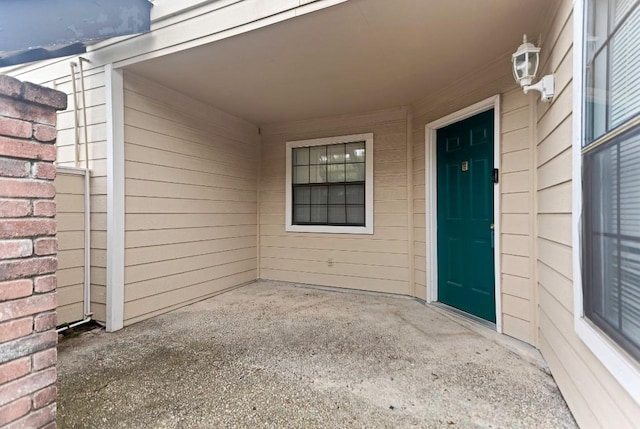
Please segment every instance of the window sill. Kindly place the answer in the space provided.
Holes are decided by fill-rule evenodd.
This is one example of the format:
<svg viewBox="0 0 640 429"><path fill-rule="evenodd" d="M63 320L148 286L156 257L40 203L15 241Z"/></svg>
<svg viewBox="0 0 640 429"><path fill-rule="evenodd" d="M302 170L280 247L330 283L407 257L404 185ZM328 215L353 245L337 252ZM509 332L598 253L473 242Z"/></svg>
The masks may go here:
<svg viewBox="0 0 640 429"><path fill-rule="evenodd" d="M583 317L577 317L575 320L575 330L578 336L591 351L636 402L640 403L640 366L623 352L603 333L590 322Z"/></svg>
<svg viewBox="0 0 640 429"><path fill-rule="evenodd" d="M373 226L358 227L352 226L334 226L312 225L286 225L285 231L290 232L315 233L344 234L364 234L373 235Z"/></svg>

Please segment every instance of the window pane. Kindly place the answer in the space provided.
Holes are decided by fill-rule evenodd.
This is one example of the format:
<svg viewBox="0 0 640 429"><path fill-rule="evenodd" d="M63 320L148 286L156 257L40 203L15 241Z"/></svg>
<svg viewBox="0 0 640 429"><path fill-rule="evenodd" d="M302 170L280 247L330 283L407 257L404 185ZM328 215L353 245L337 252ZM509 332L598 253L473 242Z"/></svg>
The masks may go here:
<svg viewBox="0 0 640 429"><path fill-rule="evenodd" d="M612 27L619 23L620 21L627 13L637 0L612 0L613 5L612 9L613 17Z"/></svg>
<svg viewBox="0 0 640 429"><path fill-rule="evenodd" d="M634 11L612 38L610 48L611 52L610 77L610 130L640 113L640 56L640 7L636 7Z"/></svg>
<svg viewBox="0 0 640 429"><path fill-rule="evenodd" d="M346 218L345 207L344 205L336 206L331 206L330 204L328 212L328 222L331 224L346 224Z"/></svg>
<svg viewBox="0 0 640 429"><path fill-rule="evenodd" d="M314 223L327 224L327 205L312 205L311 208L311 222Z"/></svg>
<svg viewBox="0 0 640 429"><path fill-rule="evenodd" d="M346 182L359 181L365 181L365 164L346 164Z"/></svg>
<svg viewBox="0 0 640 429"><path fill-rule="evenodd" d="M364 206L347 206L347 222L351 224L360 224L365 225L365 210Z"/></svg>
<svg viewBox="0 0 640 429"><path fill-rule="evenodd" d="M310 164L327 164L327 146L316 146L310 148Z"/></svg>
<svg viewBox="0 0 640 429"><path fill-rule="evenodd" d="M346 162L365 162L365 142L359 142L355 143L350 143L346 145Z"/></svg>
<svg viewBox="0 0 640 429"><path fill-rule="evenodd" d="M311 203L310 199L311 189L307 187L298 187L294 188L294 204L309 204Z"/></svg>
<svg viewBox="0 0 640 429"><path fill-rule="evenodd" d="M293 164L294 166L301 165L308 165L309 163L309 148L294 148L293 151Z"/></svg>
<svg viewBox="0 0 640 429"><path fill-rule="evenodd" d="M346 145L342 144L329 145L327 150L328 156L328 162L333 164L338 163L344 163L345 159L345 146Z"/></svg>
<svg viewBox="0 0 640 429"><path fill-rule="evenodd" d="M309 183L309 167L307 166L301 166L299 167L294 167L294 172L293 183L296 184L305 184Z"/></svg>
<svg viewBox="0 0 640 429"><path fill-rule="evenodd" d="M594 258L591 273L593 285L600 285L600 287L596 287L591 291L593 303L592 311L608 322L613 327L618 327L619 313L619 290L617 262L617 239L613 237L607 237L600 234L594 234L592 245L592 257Z"/></svg>
<svg viewBox="0 0 640 429"><path fill-rule="evenodd" d="M309 168L309 183L327 183L327 165L311 165Z"/></svg>
<svg viewBox="0 0 640 429"><path fill-rule="evenodd" d="M609 6L608 0L591 0L588 5L589 13L587 41L587 61L590 62L594 53L604 44L608 36Z"/></svg>
<svg viewBox="0 0 640 429"><path fill-rule="evenodd" d="M606 90L607 86L607 66L606 62L607 54L606 48L598 54L588 71L588 78L589 86L587 89L587 105L588 114L587 119L589 126L587 140L592 141L603 135L606 131L607 94Z"/></svg>
<svg viewBox="0 0 640 429"><path fill-rule="evenodd" d="M306 205L298 205L294 206L294 222L297 223L309 223L310 221L310 206Z"/></svg>
<svg viewBox="0 0 640 429"><path fill-rule="evenodd" d="M346 204L360 204L365 205L365 185L348 185L346 188Z"/></svg>
<svg viewBox="0 0 640 429"><path fill-rule="evenodd" d="M584 156L585 188L585 245L584 250L585 314L628 350L640 357L640 127L614 139Z"/></svg>
<svg viewBox="0 0 640 429"><path fill-rule="evenodd" d="M328 165L328 182L345 182L345 167L344 163L339 165Z"/></svg>
<svg viewBox="0 0 640 429"><path fill-rule="evenodd" d="M329 204L345 204L345 187L343 186L334 186L336 185L329 187Z"/></svg>
<svg viewBox="0 0 640 429"><path fill-rule="evenodd" d="M620 287L621 293L621 330L623 334L637 344L640 345L640 240L621 240L621 283Z"/></svg>
<svg viewBox="0 0 640 429"><path fill-rule="evenodd" d="M640 237L640 134L637 132L635 136L620 144L620 229L621 234L627 236Z"/></svg>
<svg viewBox="0 0 640 429"><path fill-rule="evenodd" d="M617 223L617 208L616 204L617 200L617 151L611 150L603 150L593 154L593 159L590 167L593 186L593 191L589 194L591 219L593 230L599 233L618 234Z"/></svg>
<svg viewBox="0 0 640 429"><path fill-rule="evenodd" d="M311 188L311 204L326 204L327 202L327 195L328 191L326 186L315 186Z"/></svg>

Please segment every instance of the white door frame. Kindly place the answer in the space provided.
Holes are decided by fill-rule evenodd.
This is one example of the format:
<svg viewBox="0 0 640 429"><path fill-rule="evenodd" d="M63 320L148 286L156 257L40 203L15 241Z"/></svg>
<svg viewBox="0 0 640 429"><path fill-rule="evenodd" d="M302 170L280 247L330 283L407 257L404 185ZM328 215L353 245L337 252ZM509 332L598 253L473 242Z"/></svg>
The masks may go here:
<svg viewBox="0 0 640 429"><path fill-rule="evenodd" d="M426 255L426 290L427 303L438 301L437 243L437 157L436 152L437 130L451 124L489 110L494 109L494 168L500 168L500 95L495 95L437 120L427 124L425 128L425 195ZM500 182L494 185L494 234L495 286L496 328L497 332L502 333L500 250Z"/></svg>

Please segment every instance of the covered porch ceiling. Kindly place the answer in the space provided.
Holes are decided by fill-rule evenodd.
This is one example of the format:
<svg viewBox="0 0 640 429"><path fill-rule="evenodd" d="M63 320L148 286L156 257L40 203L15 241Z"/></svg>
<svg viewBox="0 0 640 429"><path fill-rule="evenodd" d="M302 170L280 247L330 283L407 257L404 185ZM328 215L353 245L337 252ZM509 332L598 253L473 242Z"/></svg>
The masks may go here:
<svg viewBox="0 0 640 429"><path fill-rule="evenodd" d="M502 58L507 72L510 54L521 42L522 34L527 32L530 40L538 40L543 14L555 0L350 0L338 5L210 44L128 66L131 71L258 125L361 112L409 104L466 77L473 79L473 73Z"/></svg>

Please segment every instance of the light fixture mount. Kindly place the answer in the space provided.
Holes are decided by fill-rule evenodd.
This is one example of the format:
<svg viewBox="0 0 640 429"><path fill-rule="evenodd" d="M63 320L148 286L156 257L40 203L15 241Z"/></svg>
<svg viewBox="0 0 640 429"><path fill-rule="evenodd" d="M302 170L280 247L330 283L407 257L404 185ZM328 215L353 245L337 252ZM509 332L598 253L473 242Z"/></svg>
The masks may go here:
<svg viewBox="0 0 640 429"><path fill-rule="evenodd" d="M546 75L537 84L532 84L538 71L540 60L540 48L527 41L526 33L523 38L523 42L512 56L512 67L515 81L520 84L523 89L525 94L532 90L541 92L541 101L546 102L550 102L554 95L555 84L553 75Z"/></svg>

